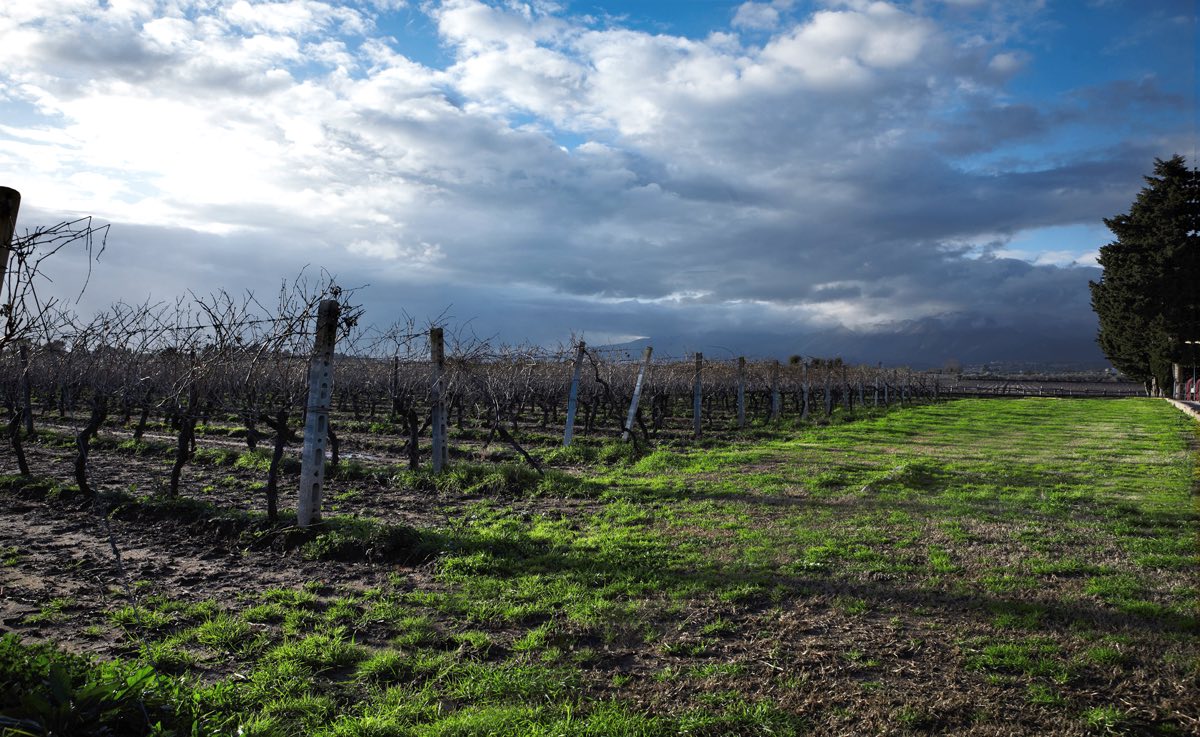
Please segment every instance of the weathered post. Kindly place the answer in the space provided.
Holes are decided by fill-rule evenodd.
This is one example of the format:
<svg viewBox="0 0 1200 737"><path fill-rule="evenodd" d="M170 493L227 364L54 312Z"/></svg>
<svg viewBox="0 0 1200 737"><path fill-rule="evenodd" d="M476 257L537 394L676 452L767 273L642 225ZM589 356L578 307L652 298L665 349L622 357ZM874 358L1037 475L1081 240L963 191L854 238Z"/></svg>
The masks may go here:
<svg viewBox="0 0 1200 737"><path fill-rule="evenodd" d="M577 347L568 399L568 405L564 435L563 446L568 447L572 442L578 402L578 392L584 355L586 347L584 341L580 341Z"/></svg>
<svg viewBox="0 0 1200 737"><path fill-rule="evenodd" d="M34 431L32 407L28 341L21 341L18 347L21 372L21 389L23 405L23 418L27 435L32 436Z"/></svg>
<svg viewBox="0 0 1200 737"><path fill-rule="evenodd" d="M1183 376L1182 365L1178 363L1172 363L1172 397L1177 400L1184 399L1183 389L1184 383Z"/></svg>
<svg viewBox="0 0 1200 737"><path fill-rule="evenodd" d="M394 422L399 412L399 357L397 354L393 359L389 381L390 413L391 418Z"/></svg>
<svg viewBox="0 0 1200 737"><path fill-rule="evenodd" d="M739 429L744 429L746 425L745 400L745 374L746 358L743 356L738 358L737 397L737 423Z"/></svg>
<svg viewBox="0 0 1200 737"><path fill-rule="evenodd" d="M644 377L648 369L650 363L652 352L652 347L648 345L645 349L642 362L637 377L629 411L622 436L622 441L628 441L632 433L642 389Z"/></svg>
<svg viewBox="0 0 1200 737"><path fill-rule="evenodd" d="M771 397L770 402L770 421L773 422L779 420L781 412L781 396L779 386L780 362L776 359L772 364L770 378L771 385L770 386Z"/></svg>
<svg viewBox="0 0 1200 737"><path fill-rule="evenodd" d="M328 420L333 384L333 362L339 311L338 301L328 298L319 304L314 353L310 363L303 449L297 515L298 526L303 527L321 519L322 495L326 443L328 438Z"/></svg>
<svg viewBox="0 0 1200 737"><path fill-rule="evenodd" d="M432 371L430 394L431 400L432 462L433 473L437 474L442 471L446 452L446 440L445 436L446 426L444 418L445 410L442 385L444 370L444 337L442 328L435 327L430 330L430 343Z"/></svg>
<svg viewBox="0 0 1200 737"><path fill-rule="evenodd" d="M6 187L0 186L0 289L4 287L6 270L10 256L12 240L14 236L21 197L17 190Z"/></svg>
<svg viewBox="0 0 1200 737"><path fill-rule="evenodd" d="M695 355L695 371L693 403L694 427L694 435L698 440L702 434L702 360L703 362L702 353L697 352Z"/></svg>
<svg viewBox="0 0 1200 737"><path fill-rule="evenodd" d="M806 419L809 417L811 396L810 391L809 374L807 361L802 362L802 381L803 405L801 415L801 419Z"/></svg>
<svg viewBox="0 0 1200 737"><path fill-rule="evenodd" d="M832 415L833 409L832 382L832 367L826 367L824 375L824 397L825 415L828 417Z"/></svg>

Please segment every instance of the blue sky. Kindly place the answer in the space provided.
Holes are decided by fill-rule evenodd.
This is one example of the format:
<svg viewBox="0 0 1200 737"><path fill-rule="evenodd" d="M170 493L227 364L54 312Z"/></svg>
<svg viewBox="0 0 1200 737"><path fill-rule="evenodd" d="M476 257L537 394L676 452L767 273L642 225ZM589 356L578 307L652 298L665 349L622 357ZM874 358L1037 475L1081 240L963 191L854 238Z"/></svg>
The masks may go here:
<svg viewBox="0 0 1200 737"><path fill-rule="evenodd" d="M386 325L402 312L422 318L444 312L509 341L555 342L580 331L600 341L646 337L678 349L720 344L748 353L839 352L870 361L866 346L891 346L885 359L928 363L1005 357L1097 360L1087 289L1097 249L1109 238L1101 219L1125 211L1156 157L1194 153L1196 134L1196 1L1010 0L683 2L404 0L14 0L0 6L0 46L9 50L0 77L0 182L23 191L25 228L84 212L114 223L109 248L80 309L222 289L264 292L308 263L359 286L369 319ZM63 258L53 289L71 291L83 268ZM980 324L1013 340L990 347L978 342Z"/></svg>

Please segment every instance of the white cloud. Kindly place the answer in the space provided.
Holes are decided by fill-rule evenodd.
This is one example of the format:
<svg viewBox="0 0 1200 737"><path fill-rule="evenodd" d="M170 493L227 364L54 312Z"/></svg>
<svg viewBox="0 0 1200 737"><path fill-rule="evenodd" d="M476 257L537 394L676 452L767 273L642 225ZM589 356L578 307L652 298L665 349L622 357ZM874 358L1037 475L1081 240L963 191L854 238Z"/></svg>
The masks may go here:
<svg viewBox="0 0 1200 737"><path fill-rule="evenodd" d="M1082 218L1122 196L1111 172L1064 168L1039 179L1025 170L972 175L948 158L950 120L962 151L985 132L968 111L1000 119L1004 94L995 81L1032 60L1013 49L977 40L960 42L921 7L874 2L839 3L791 21L784 4L745 3L731 16L733 27L774 31L769 37L715 32L699 40L566 16L552 6L451 0L425 8L451 61L441 70L418 63L377 30L396 3L344 5L313 0L90 3L49 0L0 6L0 44L12 50L0 77L0 108L21 112L0 124L0 168L31 202L66 211L89 211L129 224L215 233L289 253L316 250L334 264L399 281L408 265L464 290L494 283L594 306L758 305L754 314L796 324L868 326L968 309L1007 309L1012 297L978 287L985 281L1032 284L1027 302L1041 309L1052 270L1004 272L1003 251L971 262L943 244ZM1039 264L1078 264L1091 245L1074 249L1031 249L1026 260ZM611 334L644 334L629 323Z"/></svg>
<svg viewBox="0 0 1200 737"><path fill-rule="evenodd" d="M772 4L751 1L739 5L732 21L732 26L754 30L772 30L778 25L780 18L778 10Z"/></svg>

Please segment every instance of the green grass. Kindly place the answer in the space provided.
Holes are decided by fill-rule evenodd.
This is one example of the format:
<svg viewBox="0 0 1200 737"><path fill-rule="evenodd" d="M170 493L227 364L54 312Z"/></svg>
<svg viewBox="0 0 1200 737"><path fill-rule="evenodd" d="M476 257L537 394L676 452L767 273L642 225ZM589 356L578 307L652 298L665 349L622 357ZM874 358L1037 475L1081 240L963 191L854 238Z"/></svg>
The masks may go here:
<svg viewBox="0 0 1200 737"><path fill-rule="evenodd" d="M1169 730L1183 724L1156 704L1181 697L1169 689L1146 693L1136 720L1102 703L1108 682L1175 683L1200 673L1195 654L1197 587L1194 425L1160 401L955 401L864 413L858 419L754 429L738 440L660 447L641 455L610 441L535 450L551 470L543 477L521 464L453 463L444 476L395 469L346 486L340 500L350 502L377 481L426 493L432 505L454 501L434 528L415 529L368 518L333 516L306 534L287 548L304 559L344 561L348 571L391 571L391 581L362 592L343 580L250 592L230 604L174 602L147 596L140 629L129 614L113 614L133 658L169 674L201 669L207 677L187 698L216 721L233 718L242 734L560 735L791 734L823 729L848 733L869 712L899 730L955 732L990 717L982 704L948 715L933 691L960 685L964 694L992 688L1006 704L1030 705L1039 732ZM902 677L912 660L947 680L928 692L908 690ZM261 454L241 454L232 465L261 471ZM45 613L66 618L74 610L64 604ZM802 699L817 684L830 698ZM552 502L585 497L577 508Z"/></svg>

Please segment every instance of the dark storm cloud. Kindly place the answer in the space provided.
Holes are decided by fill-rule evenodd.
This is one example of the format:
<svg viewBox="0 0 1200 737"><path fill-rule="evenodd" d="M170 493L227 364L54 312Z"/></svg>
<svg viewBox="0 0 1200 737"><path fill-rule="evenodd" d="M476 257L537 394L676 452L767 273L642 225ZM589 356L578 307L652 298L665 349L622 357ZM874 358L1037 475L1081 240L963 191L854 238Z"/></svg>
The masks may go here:
<svg viewBox="0 0 1200 737"><path fill-rule="evenodd" d="M968 22L962 8L924 14L925 4L839 3L796 11L754 42L719 33L703 40L647 34L538 10L454 0L426 6L452 64L433 70L406 58L361 15L330 4L298 0L276 4L190 5L185 17L115 18L112 8L68 24L70 34L42 33L0 81L6 94L35 101L71 128L21 131L43 149L1 131L0 165L27 172L37 197L104 203L116 223L113 245L87 297L97 303L113 296L162 299L215 288L269 290L305 266L334 270L344 285L361 285L369 319L384 325L403 313L433 317L451 305L454 318L511 340L556 341L579 329L601 336L657 336L679 348L752 335L761 352L880 345L981 354L981 333L1030 334L1029 346L1050 347L1091 328L1086 286L1096 269L1018 261L1006 247L1011 239L1049 227L1087 224L1124 210L1153 157L1179 136L1180 93L1154 75L1063 91L1052 99L1016 95L1009 82L1037 62L1036 53L1005 42L1036 7L1035 2ZM1064 243L1056 262L1067 264L1102 244Z"/></svg>

